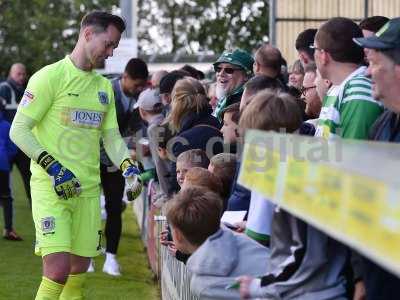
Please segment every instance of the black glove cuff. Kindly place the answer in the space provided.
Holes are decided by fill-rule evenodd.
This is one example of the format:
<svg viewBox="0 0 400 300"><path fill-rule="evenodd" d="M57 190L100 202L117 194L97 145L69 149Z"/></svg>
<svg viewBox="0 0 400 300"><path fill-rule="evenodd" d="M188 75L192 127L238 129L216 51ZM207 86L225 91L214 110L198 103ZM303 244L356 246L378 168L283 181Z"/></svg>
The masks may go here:
<svg viewBox="0 0 400 300"><path fill-rule="evenodd" d="M54 157L49 154L45 151L43 151L39 156L37 162L42 168L46 170L48 169L50 165L56 161Z"/></svg>

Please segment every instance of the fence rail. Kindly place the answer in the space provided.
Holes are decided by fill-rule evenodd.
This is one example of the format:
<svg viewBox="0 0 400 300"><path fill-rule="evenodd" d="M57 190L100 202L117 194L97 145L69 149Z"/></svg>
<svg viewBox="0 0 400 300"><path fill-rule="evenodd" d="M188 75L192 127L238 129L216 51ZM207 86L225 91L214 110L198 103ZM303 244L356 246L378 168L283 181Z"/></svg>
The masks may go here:
<svg viewBox="0 0 400 300"><path fill-rule="evenodd" d="M135 202L133 206L133 211L136 216L141 232L141 236L144 242L147 252L150 265L153 272L159 280L161 291L162 300L199 300L196 296L191 293L190 286L190 275L184 264L173 257L166 247L160 245L159 238L160 233L166 225L166 219L161 213L160 209L156 208L152 203L151 199L158 187L155 183L151 183L142 193L142 194Z"/></svg>

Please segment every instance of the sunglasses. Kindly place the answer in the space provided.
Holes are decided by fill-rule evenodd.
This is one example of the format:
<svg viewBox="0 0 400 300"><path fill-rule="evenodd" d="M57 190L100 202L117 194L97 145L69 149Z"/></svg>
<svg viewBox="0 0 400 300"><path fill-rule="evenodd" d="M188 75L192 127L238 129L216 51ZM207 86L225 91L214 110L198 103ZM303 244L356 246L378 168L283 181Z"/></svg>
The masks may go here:
<svg viewBox="0 0 400 300"><path fill-rule="evenodd" d="M316 88L315 84L314 86L307 87L303 87L301 90L302 95L305 96L306 96L308 90L310 90Z"/></svg>
<svg viewBox="0 0 400 300"><path fill-rule="evenodd" d="M228 67L222 68L218 66L215 66L214 69L216 73L219 73L223 71L223 69L225 73L230 75L234 73L235 71L240 70L242 70L238 68L234 68Z"/></svg>

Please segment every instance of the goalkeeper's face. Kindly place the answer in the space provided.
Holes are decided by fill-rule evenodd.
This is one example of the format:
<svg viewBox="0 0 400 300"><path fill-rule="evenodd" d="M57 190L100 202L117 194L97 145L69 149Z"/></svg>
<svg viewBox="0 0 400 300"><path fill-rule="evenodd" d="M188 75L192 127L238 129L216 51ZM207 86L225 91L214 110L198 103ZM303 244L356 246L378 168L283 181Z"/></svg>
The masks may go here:
<svg viewBox="0 0 400 300"><path fill-rule="evenodd" d="M102 31L94 26L91 27L88 34L85 36L87 41L86 54L89 61L91 65L95 68L103 67L105 61L108 57L113 56L113 52L116 47L117 49L121 36L121 34L115 26L109 25L106 31Z"/></svg>

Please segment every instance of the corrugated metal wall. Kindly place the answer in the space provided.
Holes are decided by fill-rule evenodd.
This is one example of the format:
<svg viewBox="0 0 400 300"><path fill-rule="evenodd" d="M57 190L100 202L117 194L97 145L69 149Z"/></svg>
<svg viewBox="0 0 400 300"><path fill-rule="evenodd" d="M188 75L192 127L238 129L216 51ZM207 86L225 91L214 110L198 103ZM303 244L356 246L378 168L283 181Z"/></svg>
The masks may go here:
<svg viewBox="0 0 400 300"><path fill-rule="evenodd" d="M350 18L358 22L365 17L366 9L368 10L368 16L381 15L391 18L400 16L400 0L308 0L277 0L269 2L275 2L275 14L276 18L275 27L276 46L281 50L289 65L298 58L294 46L297 35L306 28L318 28L319 25L329 18L339 16Z"/></svg>

